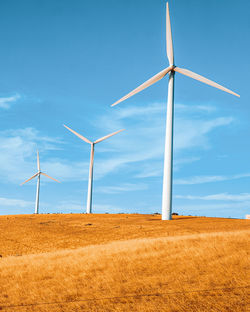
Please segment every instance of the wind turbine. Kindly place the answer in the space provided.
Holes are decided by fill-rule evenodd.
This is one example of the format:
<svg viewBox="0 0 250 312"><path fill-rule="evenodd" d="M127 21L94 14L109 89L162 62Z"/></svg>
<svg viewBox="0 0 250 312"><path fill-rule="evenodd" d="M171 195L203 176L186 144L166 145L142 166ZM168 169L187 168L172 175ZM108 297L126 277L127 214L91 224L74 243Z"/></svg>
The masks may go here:
<svg viewBox="0 0 250 312"><path fill-rule="evenodd" d="M62 125L66 128L81 139L91 145L90 161L89 172L88 190L87 201L87 206L86 213L92 213L92 198L93 178L93 174L94 156L94 150L95 144L96 144L120 132L126 130L124 129L120 130L105 136L93 142L83 136L65 125Z"/></svg>
<svg viewBox="0 0 250 312"><path fill-rule="evenodd" d="M35 213L38 214L39 212L39 201L40 183L40 175L43 175L59 183L60 183L59 181L51 177L45 173L43 172L41 172L40 167L39 153L37 150L37 166L38 172L34 175L25 181L20 185L22 185L31 180L37 176L37 187L36 198Z"/></svg>
<svg viewBox="0 0 250 312"><path fill-rule="evenodd" d="M208 79L189 70L182 68L174 66L174 57L172 39L171 27L170 20L168 2L166 5L166 35L167 55L169 62L169 66L154 76L132 91L110 106L114 106L130 97L155 83L160 80L169 73L168 90L167 112L165 145L164 162L163 182L162 205L162 220L171 220L172 212L172 179L173 157L173 128L174 106L174 80L175 72L177 72L221 90L227 92L236 96L240 97L238 94Z"/></svg>

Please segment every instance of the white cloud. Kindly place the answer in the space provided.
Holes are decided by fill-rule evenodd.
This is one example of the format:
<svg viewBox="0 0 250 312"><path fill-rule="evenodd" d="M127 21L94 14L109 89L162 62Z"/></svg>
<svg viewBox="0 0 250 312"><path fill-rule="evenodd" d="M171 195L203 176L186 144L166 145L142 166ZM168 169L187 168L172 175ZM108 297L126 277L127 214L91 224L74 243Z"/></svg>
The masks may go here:
<svg viewBox="0 0 250 312"><path fill-rule="evenodd" d="M72 212L76 211L80 213L85 213L86 211L86 202L82 202L71 200L64 200L66 201L61 201L57 204L52 207L49 204L48 207L53 209L53 211L58 212ZM92 208L94 213L115 213L122 212L122 208L107 204L96 204L94 203Z"/></svg>
<svg viewBox="0 0 250 312"><path fill-rule="evenodd" d="M116 206L107 204L94 204L93 207L93 211L97 213L120 213L124 212L124 209L123 208L119 206L120 207Z"/></svg>
<svg viewBox="0 0 250 312"><path fill-rule="evenodd" d="M216 118L208 120L182 118L178 117L180 118L176 118L175 125L176 123L175 134L175 141L174 146L175 150L180 151L178 150L188 149L196 147L204 149L210 148L210 142L208 136L209 133L216 128L223 126L226 126L232 123L233 119L232 117L224 117Z"/></svg>
<svg viewBox="0 0 250 312"><path fill-rule="evenodd" d="M118 119L124 119L129 117L134 118L145 118L145 116L152 117L152 115L156 115L163 114L165 118L166 103L159 103L155 102L155 103L145 105L137 106L133 106L123 107L118 109L116 114ZM177 114L180 114L192 112L214 112L216 111L216 107L209 105L186 105L177 103L176 105L175 103L175 109Z"/></svg>
<svg viewBox="0 0 250 312"><path fill-rule="evenodd" d="M164 147L165 133L166 103L152 103L154 104L134 107L124 105L113 109L109 114L97 118L94 123L95 127L103 130L103 128L113 131L116 129L123 128L127 129L121 136L117 136L112 140L105 142L105 151L116 151L116 157L104 164L108 166L107 172L131 163L136 162L140 163L140 167L136 166L134 176L138 178L161 176L162 172ZM196 150L210 148L210 136L212 131L217 128L230 125L234 119L230 117L207 117L207 111L211 112L216 110L211 106L199 105L187 105L177 104L177 114L175 120L175 128L174 147L175 151L174 158L174 169L177 170L183 165L199 160L200 156L186 157L182 157L182 151L192 148L196 148ZM190 107L193 112L197 112L198 116L194 117L189 115Z"/></svg>
<svg viewBox="0 0 250 312"><path fill-rule="evenodd" d="M97 169L95 175L98 179L110 173L115 171L119 168L126 167L131 164L136 162L140 163L144 161L150 160L156 157L156 152L155 150L149 151L138 151L138 146L137 149L133 154L133 152L129 153L129 151L124 151L124 154L120 153L114 157L109 159L101 160L98 159L96 162L96 168L98 168L98 171Z"/></svg>
<svg viewBox="0 0 250 312"><path fill-rule="evenodd" d="M209 105L190 105L178 104L179 103L175 104L175 108L177 109L177 113L185 111L183 112L187 113L185 112L191 112L202 111L210 113L210 112L214 112L216 111L216 107Z"/></svg>
<svg viewBox="0 0 250 312"><path fill-rule="evenodd" d="M132 106L134 107L129 106L129 107L118 110L117 111L116 115L118 119L122 119L130 117L134 118L134 117L138 118L142 117L145 118L145 116L151 116L156 114L160 114L164 113L165 109L165 106L161 103L154 103L150 105L139 106L141 107Z"/></svg>
<svg viewBox="0 0 250 312"><path fill-rule="evenodd" d="M176 171L180 169L180 167L184 165L185 164L189 164L200 160L200 157L191 157L187 158L179 158L175 159L173 166L174 164L174 170L176 170Z"/></svg>
<svg viewBox="0 0 250 312"><path fill-rule="evenodd" d="M20 97L20 95L16 94L16 95L8 97L0 97L0 108L7 109L11 108L10 107L10 104L13 102L17 101Z"/></svg>
<svg viewBox="0 0 250 312"><path fill-rule="evenodd" d="M50 159L46 161L44 161L41 165L41 167L42 171L48 174L57 179L61 182L71 181L73 180L80 181L87 180L88 178L88 168L89 166L88 162L70 162L69 160L65 159Z"/></svg>
<svg viewBox="0 0 250 312"><path fill-rule="evenodd" d="M107 128L115 126L114 124L118 126L117 121L119 121L119 127L126 128L125 122L128 122L129 127L133 129L133 137L130 136L130 145L135 142L140 146L144 146L145 151L149 145L156 147L155 146L159 145L157 157L163 155L165 131L165 104L153 103L155 104L147 105L140 107L128 107L122 108L110 114L97 119L95 123L97 127ZM206 116L201 116L194 118L183 112L176 115L175 122L174 147L176 151L196 147L204 149L209 148L210 144L208 134L213 130L219 127L230 125L233 121L232 117L209 118ZM200 110L205 108L209 109L211 107L201 106L191 106L193 110ZM184 105L178 104L178 106L185 107L189 110L189 105ZM128 145L120 144L120 146L127 146ZM125 119L130 116L129 120Z"/></svg>
<svg viewBox="0 0 250 312"><path fill-rule="evenodd" d="M60 138L56 138L45 136L33 128L27 128L23 129L11 130L0 132L0 177L4 180L15 183L19 183L31 176L36 172L36 150L39 145L41 169L48 174L58 179L62 182L76 180L76 181L88 179L88 173L89 161L72 161L62 158L47 158L44 162L43 153L53 150L60 150L63 142ZM128 155L124 152L122 156L110 158L102 159L102 157L96 157L95 166L97 169L95 175L95 179L99 179L120 167L121 167L131 162L139 161L143 159L147 159L148 155L143 153L141 154Z"/></svg>
<svg viewBox="0 0 250 312"><path fill-rule="evenodd" d="M0 213L1 215L1 210L5 212L6 215L6 209L10 215L11 214L14 212L12 211L16 211L20 209L20 213L21 212L26 209L32 209L34 206L34 202L18 199L8 198L0 197Z"/></svg>
<svg viewBox="0 0 250 312"><path fill-rule="evenodd" d="M155 161L151 160L150 163L145 163L140 165L139 172L140 173L135 174L135 177L138 178L147 178L163 176L162 175L163 162L162 165L159 161Z"/></svg>
<svg viewBox="0 0 250 312"><path fill-rule="evenodd" d="M75 211L84 212L86 211L86 207L83 206L83 203L79 202L80 201L68 200L64 200L66 201L61 201L54 206L53 207L54 210L58 212L67 211Z"/></svg>
<svg viewBox="0 0 250 312"><path fill-rule="evenodd" d="M123 128L127 130L97 145L95 159L95 179L99 179L118 170L131 170L130 174L138 178L161 176L162 172L164 147L165 125L165 104L156 103L139 107L126 107L112 110L111 113L100 116L95 119L95 128L99 129L108 133ZM69 160L66 157L62 158L48 157L44 160L44 153L53 150L66 150L68 145L60 138L46 136L39 132L33 128L25 128L23 129L9 130L0 132L0 177L15 183L19 183L33 174L36 169L36 150L38 145L41 153L41 163L42 169L50 175L62 181L72 181L87 180L88 176L88 154L85 161ZM174 141L175 150L174 169L177 170L185 164L200 160L198 156L181 158L181 151L194 147L201 149L209 147L209 136L211 131L218 127L229 125L234 120L230 117L209 118L209 120L202 118L194 119L182 114L184 116L176 118L175 143ZM204 111L198 106L194 106L192 110ZM138 166L131 165L135 163L141 164Z"/></svg>
<svg viewBox="0 0 250 312"><path fill-rule="evenodd" d="M239 179L243 178L250 177L250 173L245 173L247 174L242 174L227 176L194 176L189 178L183 179L176 179L174 180L174 184L181 185L190 185L207 183L212 182L217 182L231 180Z"/></svg>
<svg viewBox="0 0 250 312"><path fill-rule="evenodd" d="M102 143L96 147L95 166L95 179L99 179L119 169L130 168L134 171L134 177L140 178L162 176L165 124L165 104L155 103L154 104L137 107L123 107L118 109L114 108L112 112L98 117L94 122L94 126L103 133L103 128L108 133L123 128L127 128L127 130ZM208 147L208 135L214 128L230 124L233 118L216 118L206 121L200 119L194 120L182 117L181 122L177 123L176 129L175 146L178 151L195 146L201 148ZM46 168L57 177L65 180L87 180L88 162L75 162L67 163L66 160L51 160L46 163ZM178 153L174 161L174 169L177 170L185 164L200 160L200 157L188 157L184 158L180 157ZM205 110L204 107L197 106L193 106L192 110ZM138 162L140 166L136 166L129 165Z"/></svg>
<svg viewBox="0 0 250 312"><path fill-rule="evenodd" d="M145 184L135 184L128 183L117 186L103 186L96 189L97 192L109 194L115 194L123 192L129 192L133 191L144 190L148 189L148 186Z"/></svg>
<svg viewBox="0 0 250 312"><path fill-rule="evenodd" d="M8 130L0 132L0 176L2 180L6 180L6 179L10 182L19 183L23 180L34 174L36 169L36 150L38 146L40 152L58 149L58 144L62 142L57 138L53 138L42 135L36 130L32 128L23 128L25 129Z"/></svg>
<svg viewBox="0 0 250 312"><path fill-rule="evenodd" d="M162 157L162 162L160 161L156 161L152 160L148 163L144 163L140 165L140 172L134 176L137 178L145 178L158 177L162 176L163 172L163 159ZM200 158L198 157L191 157L187 158L179 158L175 159L173 164L174 168L174 171L178 171L183 165L192 163L200 160Z"/></svg>
<svg viewBox="0 0 250 312"><path fill-rule="evenodd" d="M210 202L207 204L202 204L204 203L200 202L197 204L192 203L192 205L188 205L185 201L185 204L177 204L176 202L174 209L176 211L180 214L189 215L204 215L212 217L224 217L229 218L227 217L236 218L245 218L245 214L249 214L250 208L250 201L246 200L247 201L238 201L214 202Z"/></svg>
<svg viewBox="0 0 250 312"><path fill-rule="evenodd" d="M35 201L28 201L20 199L6 198L0 197L0 215L1 213L1 209L6 215L6 209L8 212L8 214L24 213L33 213L34 211L35 205ZM54 212L73 211L78 210L82 212L85 212L86 208L82 205L84 204L73 200L66 200L64 201L60 201L55 204L52 204L44 201L40 202L40 206L43 207L40 212L40 213L47 212Z"/></svg>
<svg viewBox="0 0 250 312"><path fill-rule="evenodd" d="M175 195L175 198L180 199L196 200L215 201L250 201L250 193L233 194L225 193L218 193L220 194L215 194L202 196L184 195Z"/></svg>

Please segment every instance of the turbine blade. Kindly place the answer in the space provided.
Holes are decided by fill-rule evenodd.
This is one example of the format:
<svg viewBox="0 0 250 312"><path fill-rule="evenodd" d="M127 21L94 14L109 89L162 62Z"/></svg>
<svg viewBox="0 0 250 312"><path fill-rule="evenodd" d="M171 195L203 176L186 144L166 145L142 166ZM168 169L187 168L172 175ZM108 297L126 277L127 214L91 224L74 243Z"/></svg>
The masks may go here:
<svg viewBox="0 0 250 312"><path fill-rule="evenodd" d="M170 65L173 65L174 63L173 45L172 39L171 26L170 20L169 7L168 3L167 1L166 8L166 43L167 55L169 62Z"/></svg>
<svg viewBox="0 0 250 312"><path fill-rule="evenodd" d="M167 73L173 69L173 66L169 66L171 67L166 68L151 78L135 89L128 94L123 97L119 100L110 106L114 106L123 101L127 99L137 93L150 86L158 81L164 77Z"/></svg>
<svg viewBox="0 0 250 312"><path fill-rule="evenodd" d="M192 78L196 80L200 81L211 86L219 89L226 92L234 95L238 97L240 97L240 95L222 86L217 83L214 82L204 77L193 72L189 70L177 67L174 68L175 71Z"/></svg>
<svg viewBox="0 0 250 312"><path fill-rule="evenodd" d="M40 172L40 164L39 153L37 149L37 164L38 172Z"/></svg>
<svg viewBox="0 0 250 312"><path fill-rule="evenodd" d="M126 129L121 129L123 130L120 130L105 136L99 139L94 142L95 144L100 142L114 135L119 133L120 132L124 131Z"/></svg>
<svg viewBox="0 0 250 312"><path fill-rule="evenodd" d="M62 125L66 128L81 139L90 144L92 144L92 142L86 138L70 128L65 125Z"/></svg>
<svg viewBox="0 0 250 312"><path fill-rule="evenodd" d="M53 178L46 174L42 172L41 173L41 174L59 183L61 182L57 180L58 179Z"/></svg>
<svg viewBox="0 0 250 312"><path fill-rule="evenodd" d="M22 183L19 185L22 185L36 177L39 173L40 172L37 173Z"/></svg>

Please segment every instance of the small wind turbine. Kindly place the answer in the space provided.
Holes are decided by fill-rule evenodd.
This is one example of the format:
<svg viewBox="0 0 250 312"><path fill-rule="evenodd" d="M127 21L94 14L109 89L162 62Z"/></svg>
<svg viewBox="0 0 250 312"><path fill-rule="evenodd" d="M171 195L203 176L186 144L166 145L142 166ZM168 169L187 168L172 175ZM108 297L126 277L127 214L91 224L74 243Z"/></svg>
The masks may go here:
<svg viewBox="0 0 250 312"><path fill-rule="evenodd" d="M170 66L166 68L129 93L110 106L114 106L155 83L160 80L169 73L168 92L167 112L166 127L165 149L164 162L163 184L162 203L162 220L171 220L172 212L172 179L173 157L173 127L174 105L174 80L175 72L177 72L226 92L230 93L236 96L240 97L239 95L232 91L202 76L192 72L189 70L174 66L174 57L172 39L169 11L168 2L166 8L166 33L167 55L169 62Z"/></svg>
<svg viewBox="0 0 250 312"><path fill-rule="evenodd" d="M70 128L65 125L63 126L66 128L81 139L86 142L90 144L91 146L90 162L89 171L88 191L87 200L87 206L86 213L92 213L92 192L93 178L93 174L94 156L94 150L95 144L96 144L120 132L126 130L124 129L120 130L105 136L93 142L92 142L86 138Z"/></svg>
<svg viewBox="0 0 250 312"><path fill-rule="evenodd" d="M20 185L22 185L31 180L37 176L37 187L36 198L35 213L38 214L39 212L39 201L40 183L40 176L41 174L59 183L60 183L59 181L51 177L45 173L43 172L41 172L40 167L39 153L37 150L37 166L38 172L34 175L25 181Z"/></svg>

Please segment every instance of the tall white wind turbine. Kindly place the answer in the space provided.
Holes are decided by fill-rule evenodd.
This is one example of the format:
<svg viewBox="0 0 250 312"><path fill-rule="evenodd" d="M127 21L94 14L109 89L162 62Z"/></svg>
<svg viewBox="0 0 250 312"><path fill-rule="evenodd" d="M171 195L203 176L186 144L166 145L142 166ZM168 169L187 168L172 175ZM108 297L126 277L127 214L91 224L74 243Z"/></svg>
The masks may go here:
<svg viewBox="0 0 250 312"><path fill-rule="evenodd" d="M41 172L40 167L39 153L37 150L37 166L38 172L34 175L25 181L20 185L22 185L36 177L37 177L37 189L36 196L35 213L38 214L39 212L39 201L40 183L40 175L43 175L59 183L60 183L59 181L51 177L45 173L43 172Z"/></svg>
<svg viewBox="0 0 250 312"><path fill-rule="evenodd" d="M94 155L94 150L95 144L99 143L108 138L125 130L125 129L120 130L105 136L93 142L83 136L65 125L63 126L66 128L81 139L91 145L90 161L89 172L88 189L87 202L87 206L86 213L92 213L92 197L93 179L93 175Z"/></svg>
<svg viewBox="0 0 250 312"><path fill-rule="evenodd" d="M172 179L173 157L173 128L174 106L174 80L175 72L177 72L221 90L227 92L236 96L240 97L238 94L208 79L189 70L174 66L174 57L172 39L171 27L170 20L168 2L166 5L166 35L167 55L169 62L169 66L154 76L132 91L110 106L114 106L130 97L155 83L165 77L169 72L168 91L167 111L166 128L165 148L164 161L163 186L162 201L162 220L171 220L172 214Z"/></svg>

